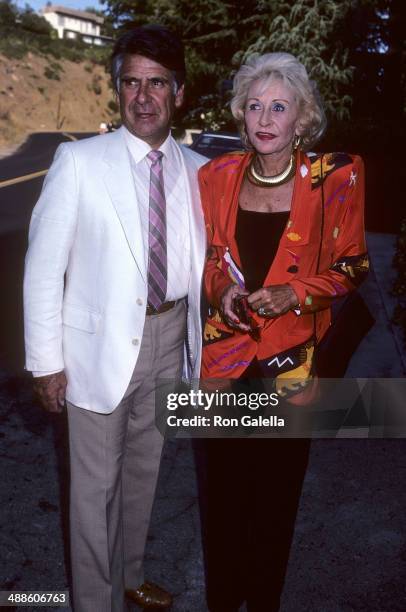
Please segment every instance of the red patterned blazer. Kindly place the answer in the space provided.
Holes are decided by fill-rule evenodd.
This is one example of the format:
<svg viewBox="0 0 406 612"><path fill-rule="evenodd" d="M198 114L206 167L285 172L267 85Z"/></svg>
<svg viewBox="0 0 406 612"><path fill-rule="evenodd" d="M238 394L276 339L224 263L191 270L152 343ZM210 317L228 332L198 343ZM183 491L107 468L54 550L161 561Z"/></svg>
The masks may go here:
<svg viewBox="0 0 406 612"><path fill-rule="evenodd" d="M247 333L242 333L231 328L223 321L219 309L221 293L232 282L244 285L241 263L235 238L235 229L240 187L252 153L236 153L224 155L211 161L199 170L199 180L207 233L208 248L204 276L205 291L210 306L204 329L204 343L202 365L202 378L238 378L256 355L265 377L275 378L277 390L281 395L291 395L299 391L301 385L293 384L289 379L311 380L313 373L314 347L330 326L330 306L333 300L354 289L364 278L368 270L363 218L364 202L364 169L361 157L342 153L308 154L299 151L289 220L280 241L276 255L263 285L290 283L299 298L300 307L273 319L267 319L254 315L261 328L260 338L257 342Z"/></svg>

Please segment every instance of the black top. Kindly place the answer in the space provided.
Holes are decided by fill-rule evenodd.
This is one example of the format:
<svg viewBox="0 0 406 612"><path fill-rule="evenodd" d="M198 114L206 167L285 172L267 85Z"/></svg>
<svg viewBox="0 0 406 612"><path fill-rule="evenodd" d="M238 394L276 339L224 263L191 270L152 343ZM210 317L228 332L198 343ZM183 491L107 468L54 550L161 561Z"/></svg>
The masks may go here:
<svg viewBox="0 0 406 612"><path fill-rule="evenodd" d="M261 288L276 254L279 243L289 217L289 211L277 212L261 212L246 210L238 208L236 228L236 240L240 256L246 289L251 293Z"/></svg>

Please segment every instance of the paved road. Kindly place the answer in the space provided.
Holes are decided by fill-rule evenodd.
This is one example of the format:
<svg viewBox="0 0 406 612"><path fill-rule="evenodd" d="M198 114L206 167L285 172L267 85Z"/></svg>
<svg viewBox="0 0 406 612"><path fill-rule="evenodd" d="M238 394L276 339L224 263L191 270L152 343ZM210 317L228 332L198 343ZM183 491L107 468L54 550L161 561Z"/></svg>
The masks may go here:
<svg viewBox="0 0 406 612"><path fill-rule="evenodd" d="M406 610L406 531L405 527L406 489L403 485L406 467L405 440L338 439L314 441L302 497L281 612L400 612ZM26 224L39 187L35 181L2 190L9 194L7 206L0 205L0 228L8 220L11 230L3 232L0 241L0 276L2 284L0 343L0 448L1 473L0 502L0 586L7 590L66 589L69 574L64 567L68 552L63 543L67 541L67 483L66 424L63 418L50 419L39 410L32 397L29 376L22 373L21 292L22 266L26 243ZM176 595L173 612L205 612L203 563L200 536L196 472L191 443L187 440L169 440L165 448L147 550L148 577L170 588ZM389 292L394 272L391 266L395 236L370 233L368 243L372 258L372 271L362 289L362 295L375 320L348 365L347 374L368 377L405 377L406 360L399 332L390 322L394 301Z"/></svg>
<svg viewBox="0 0 406 612"><path fill-rule="evenodd" d="M13 154L7 157L0 159L0 186L3 181L44 170L48 169L56 149L60 143L85 138L94 135L94 133L56 132L38 133L30 134L18 150Z"/></svg>
<svg viewBox="0 0 406 612"><path fill-rule="evenodd" d="M22 147L12 155L0 160L0 274L1 290L0 313L0 364L6 364L8 370L14 372L21 371L23 363L22 328L22 299L21 292L24 257L27 246L27 233L32 210L39 196L45 174L32 178L31 176L48 169L57 147L60 143L95 135L90 133L40 133L30 135Z"/></svg>
<svg viewBox="0 0 406 612"><path fill-rule="evenodd" d="M32 209L40 193L44 177L52 161L57 146L61 143L84 138L94 135L94 133L61 133L52 132L31 134L18 150L13 154L0 160L0 236L13 232L27 229Z"/></svg>

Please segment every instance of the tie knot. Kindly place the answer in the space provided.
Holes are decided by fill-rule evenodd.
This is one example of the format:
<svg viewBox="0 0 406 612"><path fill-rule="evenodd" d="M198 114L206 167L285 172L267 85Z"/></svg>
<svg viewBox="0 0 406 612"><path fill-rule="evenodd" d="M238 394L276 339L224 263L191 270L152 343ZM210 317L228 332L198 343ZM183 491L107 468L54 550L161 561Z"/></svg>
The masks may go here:
<svg viewBox="0 0 406 612"><path fill-rule="evenodd" d="M157 150L151 150L148 154L147 156L150 161L154 164L162 159L163 155L163 154L161 151Z"/></svg>

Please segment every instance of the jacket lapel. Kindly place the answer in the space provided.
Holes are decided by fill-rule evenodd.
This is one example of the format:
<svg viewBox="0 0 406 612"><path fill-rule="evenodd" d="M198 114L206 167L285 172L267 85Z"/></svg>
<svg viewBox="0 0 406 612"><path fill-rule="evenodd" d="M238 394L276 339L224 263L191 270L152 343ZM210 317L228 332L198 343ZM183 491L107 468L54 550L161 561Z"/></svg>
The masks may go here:
<svg viewBox="0 0 406 612"><path fill-rule="evenodd" d="M146 273L143 240L141 226L140 213L135 190L129 156L121 130L120 129L111 136L103 158L109 168L103 178L112 202L124 232L127 242L132 253L136 264L142 277L146 282Z"/></svg>
<svg viewBox="0 0 406 612"><path fill-rule="evenodd" d="M311 201L314 196L311 187L311 165L309 159L306 154L300 152L298 162L298 166L295 177L291 208L289 219L280 240L279 245L272 264L264 281L264 287L273 284L285 283L293 276L287 272L286 260L294 264L296 260L296 248L304 245L309 244L311 224L314 222Z"/></svg>
<svg viewBox="0 0 406 612"><path fill-rule="evenodd" d="M235 237L240 192L245 170L252 156L250 155L239 155L229 160L230 166L228 172L226 182L222 182L219 190L220 194L219 208L221 217L221 223L217 224L218 228L215 228L213 239L213 245L228 247L232 259L241 271L241 261ZM231 205L223 204L231 201ZM216 166L213 171L216 172ZM223 167L220 165L219 170Z"/></svg>

